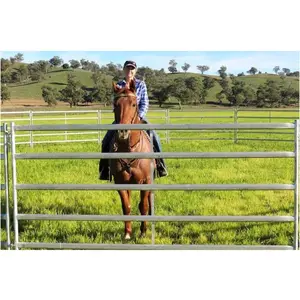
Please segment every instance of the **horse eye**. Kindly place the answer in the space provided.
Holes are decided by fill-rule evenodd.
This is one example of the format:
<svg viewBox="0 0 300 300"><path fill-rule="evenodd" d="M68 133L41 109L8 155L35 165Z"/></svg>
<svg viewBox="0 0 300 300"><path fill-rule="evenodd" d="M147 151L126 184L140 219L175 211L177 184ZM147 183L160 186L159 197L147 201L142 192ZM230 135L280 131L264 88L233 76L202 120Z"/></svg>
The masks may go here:
<svg viewBox="0 0 300 300"><path fill-rule="evenodd" d="M131 105L134 107L136 107L136 104Z"/></svg>

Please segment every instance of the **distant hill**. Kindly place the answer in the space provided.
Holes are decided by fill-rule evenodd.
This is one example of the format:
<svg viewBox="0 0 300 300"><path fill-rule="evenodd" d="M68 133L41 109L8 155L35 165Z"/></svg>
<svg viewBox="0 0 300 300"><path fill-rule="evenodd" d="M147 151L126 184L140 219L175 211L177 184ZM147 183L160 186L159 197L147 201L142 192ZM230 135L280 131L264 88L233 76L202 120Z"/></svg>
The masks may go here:
<svg viewBox="0 0 300 300"><path fill-rule="evenodd" d="M94 86L93 82L91 78L92 72L79 69L71 70L73 69L66 70L62 68L49 69L49 70L44 81L38 82L31 82L19 84L8 84L9 90L11 94L11 99L42 99L41 87L46 84L54 87L60 90L66 86L68 73L74 73L84 86L85 85L88 89ZM237 77L236 78L256 88L265 82L269 79L277 81L280 83L282 79L278 75L266 74L259 74L255 75L249 75ZM204 75L186 72L188 73L184 73L168 74L169 77L173 79L180 77L188 77L192 76L202 78L206 76L212 77L218 80L220 76ZM207 101L216 101L216 94L222 90L218 83L209 92L207 99ZM299 91L299 78L295 77L286 77L285 81ZM16 63L8 69L18 69L22 63ZM107 76L108 81L112 80L112 76Z"/></svg>
<svg viewBox="0 0 300 300"><path fill-rule="evenodd" d="M38 82L32 82L17 84L19 83L9 84L8 83L8 87L11 95L11 99L42 99L42 89L41 91L42 86L46 84L56 88L59 90L63 89L66 86L68 73L74 73L79 80L84 85L89 88L93 87L93 82L91 78L92 72L80 69L72 70L73 69L66 70L62 68L56 68L54 69L50 69L48 73L45 76L45 80ZM16 67L14 63L14 69L17 69L20 64L19 63ZM107 80L111 80L111 76L107 76Z"/></svg>

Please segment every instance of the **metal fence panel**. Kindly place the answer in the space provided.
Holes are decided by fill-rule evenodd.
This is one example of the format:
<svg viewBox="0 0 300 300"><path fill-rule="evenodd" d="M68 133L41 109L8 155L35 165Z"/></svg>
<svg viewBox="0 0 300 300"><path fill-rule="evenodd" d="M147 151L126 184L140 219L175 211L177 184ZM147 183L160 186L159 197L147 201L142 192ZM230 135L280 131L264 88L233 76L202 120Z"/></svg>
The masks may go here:
<svg viewBox="0 0 300 300"><path fill-rule="evenodd" d="M6 242L2 243L1 242L1 247L6 247L9 251L11 247L10 234L10 213L9 204L10 206L9 199L9 187L8 166L8 131L7 124L3 122L3 126L1 126L1 136L3 133L3 152L5 152L1 154L1 158L4 162L3 167L4 165L4 179L5 183L1 185L1 190L4 189L5 191L5 213L1 213L1 219L5 219L6 227L6 232L7 238Z"/></svg>
<svg viewBox="0 0 300 300"><path fill-rule="evenodd" d="M17 126L13 123L11 124L12 148L12 174L14 210L15 249L24 248L73 249L186 249L289 249L298 249L299 222L298 207L299 188L298 183L299 175L298 171L299 165L299 120L294 123L279 123L265 124L261 123L209 124L181 124L173 125L169 124L113 125L105 125L101 124L91 125L45 125ZM259 152L233 153L204 153L200 154L186 153L180 153L178 155L186 158L191 157L227 158L248 157L294 157L295 165L295 180L294 184L171 184L156 184L152 183L147 185L125 184L17 184L17 176L16 159L43 159L68 158L99 158L98 153L73 153L16 154L15 143L15 131L38 130L57 130L61 131L68 130L90 130L125 129L152 129L183 130L188 129L192 130L211 129L246 129L250 128L263 129L279 128L295 130L295 152L267 152L263 153ZM293 216L158 216L153 214L149 216L117 216L91 215L86 216L80 215L70 215L64 216L60 215L18 214L17 201L17 190L123 190L124 188L134 190L187 190L191 191L198 190L294 190L294 203L295 207ZM134 220L136 221L147 220L151 222L186 221L197 222L294 222L294 246L280 246L214 245L154 245L154 239L152 235L152 245L124 245L49 243L31 243L19 242L18 223L19 220L70 220L115 221ZM177 158L178 154L165 153L168 157ZM150 157L148 153L139 153L138 156ZM124 156L129 154L121 153ZM160 157L164 157L163 153Z"/></svg>

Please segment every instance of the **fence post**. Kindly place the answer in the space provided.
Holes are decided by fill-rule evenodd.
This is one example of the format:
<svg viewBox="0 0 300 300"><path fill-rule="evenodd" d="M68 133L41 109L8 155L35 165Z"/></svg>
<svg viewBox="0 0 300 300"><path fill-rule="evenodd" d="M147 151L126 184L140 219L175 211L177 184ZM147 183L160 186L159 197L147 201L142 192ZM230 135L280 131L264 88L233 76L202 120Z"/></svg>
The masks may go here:
<svg viewBox="0 0 300 300"><path fill-rule="evenodd" d="M6 210L6 223L7 241L7 249L9 250L11 249L10 234L10 227L9 200L9 184L8 165L8 127L6 123L3 124L4 129L4 133L3 131L4 137L4 167L5 175L4 173L5 179L5 190Z"/></svg>
<svg viewBox="0 0 300 300"><path fill-rule="evenodd" d="M33 147L33 132L31 129L30 134L30 147ZM30 125L33 125L33 111L31 111L29 112L30 120Z"/></svg>
<svg viewBox="0 0 300 300"><path fill-rule="evenodd" d="M270 120L272 119L271 115L271 111L269 109L269 123L273 122Z"/></svg>
<svg viewBox="0 0 300 300"><path fill-rule="evenodd" d="M97 113L97 124L101 124L101 110L98 110ZM102 136L102 132L100 129L98 132L98 144L101 144Z"/></svg>
<svg viewBox="0 0 300 300"><path fill-rule="evenodd" d="M154 210L155 209L154 204L154 191L150 191L150 200L151 216L153 216L155 215ZM152 238L152 245L156 244L155 243L155 222L152 222L151 226ZM155 183L154 182L154 159L152 159L151 164L151 184ZM150 131L151 149L154 149L153 140L153 131Z"/></svg>
<svg viewBox="0 0 300 300"><path fill-rule="evenodd" d="M294 194L294 219L295 217L294 224L294 248L295 250L299 250L300 245L299 244L299 150L300 130L300 125L299 120L296 120L294 124L295 124L295 155L294 176L294 183L295 187Z"/></svg>
<svg viewBox="0 0 300 300"><path fill-rule="evenodd" d="M238 122L238 108L235 108L234 111L234 124L237 124ZM237 143L238 139L237 134L237 130L239 130L235 128L234 131L234 143Z"/></svg>
<svg viewBox="0 0 300 300"><path fill-rule="evenodd" d="M166 124L169 124L170 122L170 120L169 109L166 109ZM170 141L169 130L166 130L166 141L169 145Z"/></svg>
<svg viewBox="0 0 300 300"><path fill-rule="evenodd" d="M64 121L66 121L64 123L66 126L67 122L67 114L65 111L64 115L65 119ZM67 131L64 132L65 136L65 140L69 139L67 137Z"/></svg>
<svg viewBox="0 0 300 300"><path fill-rule="evenodd" d="M17 192L16 185L17 181L16 164L16 160L15 156L16 152L15 145L15 125L13 121L11 124L11 151L12 171L12 178L13 206L14 227L15 234L15 238L14 242L15 246L15 249L18 250L18 246L17 245L19 240L18 231L18 222L17 217L18 213L17 198Z"/></svg>

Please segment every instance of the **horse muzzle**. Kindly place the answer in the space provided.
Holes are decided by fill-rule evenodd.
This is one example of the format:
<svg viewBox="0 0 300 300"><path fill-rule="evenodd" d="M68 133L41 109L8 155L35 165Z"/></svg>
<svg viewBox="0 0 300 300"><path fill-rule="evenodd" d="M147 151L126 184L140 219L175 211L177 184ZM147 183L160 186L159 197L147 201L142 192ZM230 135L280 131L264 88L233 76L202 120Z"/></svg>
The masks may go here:
<svg viewBox="0 0 300 300"><path fill-rule="evenodd" d="M130 131L126 129L121 129L123 130L118 130L118 139L121 140L127 140L129 137Z"/></svg>

